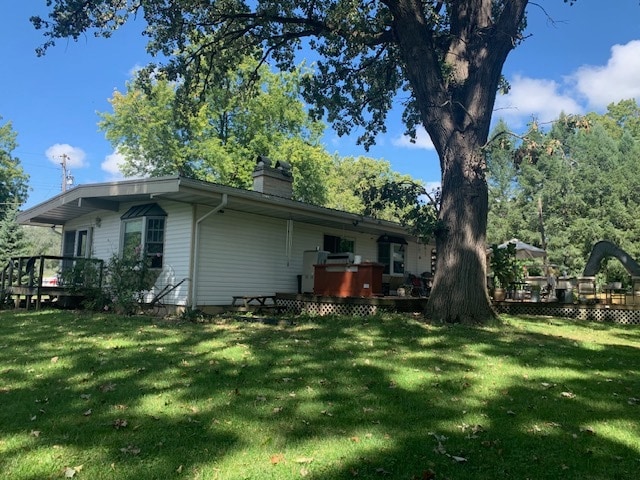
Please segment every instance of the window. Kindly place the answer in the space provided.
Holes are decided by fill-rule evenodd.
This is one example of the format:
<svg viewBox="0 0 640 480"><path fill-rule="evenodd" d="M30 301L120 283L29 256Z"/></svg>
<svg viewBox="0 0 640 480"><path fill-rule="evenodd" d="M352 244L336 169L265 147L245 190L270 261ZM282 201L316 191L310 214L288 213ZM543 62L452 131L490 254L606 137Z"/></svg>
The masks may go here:
<svg viewBox="0 0 640 480"><path fill-rule="evenodd" d="M75 255L78 257L88 257L88 242L89 234L88 230L79 230L76 240L76 251Z"/></svg>
<svg viewBox="0 0 640 480"><path fill-rule="evenodd" d="M85 228L86 229L72 230L67 230L64 232L63 243L63 251L62 249L63 256L70 257L74 257L89 258L91 254L90 242L91 240L91 229Z"/></svg>
<svg viewBox="0 0 640 480"><path fill-rule="evenodd" d="M342 253L349 252L354 253L354 240L331 235L324 235L324 240L323 249L331 253Z"/></svg>
<svg viewBox="0 0 640 480"><path fill-rule="evenodd" d="M378 240L378 262L385 265L383 273L393 275L404 275L405 271L405 252L407 241L400 237L392 237L387 235L383 235Z"/></svg>
<svg viewBox="0 0 640 480"><path fill-rule="evenodd" d="M122 247L121 251L126 255L145 255L149 261L150 268L162 268L163 264L164 244L164 238L166 214L163 209L156 204L148 204L130 208L121 218L123 223L122 234Z"/></svg>

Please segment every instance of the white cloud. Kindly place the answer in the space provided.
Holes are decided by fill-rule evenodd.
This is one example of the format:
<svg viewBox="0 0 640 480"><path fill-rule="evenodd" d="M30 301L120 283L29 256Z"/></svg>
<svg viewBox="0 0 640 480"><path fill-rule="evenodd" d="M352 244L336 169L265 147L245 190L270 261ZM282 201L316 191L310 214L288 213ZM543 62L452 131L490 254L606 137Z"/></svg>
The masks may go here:
<svg viewBox="0 0 640 480"><path fill-rule="evenodd" d="M125 176L122 172L121 167L125 162L124 156L117 150L106 156L104 161L101 164L101 169L109 175L107 179L109 181L117 181L125 179L134 179L145 178L149 175L133 175ZM148 170L152 170L150 166Z"/></svg>
<svg viewBox="0 0 640 480"><path fill-rule="evenodd" d="M503 118L509 124L515 127L523 126L534 118L541 122L549 122L558 118L560 113L575 114L584 112L582 108L577 101L561 91L561 87L556 81L541 79L535 79L517 75L510 81L511 89L507 95L498 95L495 104L494 118Z"/></svg>
<svg viewBox="0 0 640 480"><path fill-rule="evenodd" d="M124 163L124 156L117 151L106 156L104 161L101 164L101 169L111 175L112 179L115 180L125 178L122 174L120 169L120 165Z"/></svg>
<svg viewBox="0 0 640 480"><path fill-rule="evenodd" d="M611 49L611 56L605 66L584 66L579 68L571 78L575 83L578 91L587 98L590 106L599 109L604 109L608 104L631 98L640 99L640 40L635 40L623 45L614 45Z"/></svg>
<svg viewBox="0 0 640 480"><path fill-rule="evenodd" d="M54 144L45 151L45 154L52 163L59 165L66 159L66 164L68 168L81 168L87 166L84 161L86 157L85 151L77 147L74 147L68 144Z"/></svg>
<svg viewBox="0 0 640 480"><path fill-rule="evenodd" d="M414 142L411 142L410 137L406 135L403 135L394 139L391 143L395 146L409 148L421 149L430 150L435 150L434 146L429 135L423 127L418 127L416 133L416 138Z"/></svg>

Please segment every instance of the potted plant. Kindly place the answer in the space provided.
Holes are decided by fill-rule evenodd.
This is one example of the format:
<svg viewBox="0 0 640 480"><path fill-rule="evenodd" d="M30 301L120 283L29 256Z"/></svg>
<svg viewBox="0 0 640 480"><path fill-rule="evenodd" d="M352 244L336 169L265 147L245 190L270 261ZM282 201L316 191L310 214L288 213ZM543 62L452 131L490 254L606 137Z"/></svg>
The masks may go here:
<svg viewBox="0 0 640 480"><path fill-rule="evenodd" d="M492 245L492 250L490 262L491 272L493 279L493 297L494 301L502 301L506 298L507 290L512 282L516 280L518 266L517 266L515 253L515 245L510 243L501 248L496 244Z"/></svg>

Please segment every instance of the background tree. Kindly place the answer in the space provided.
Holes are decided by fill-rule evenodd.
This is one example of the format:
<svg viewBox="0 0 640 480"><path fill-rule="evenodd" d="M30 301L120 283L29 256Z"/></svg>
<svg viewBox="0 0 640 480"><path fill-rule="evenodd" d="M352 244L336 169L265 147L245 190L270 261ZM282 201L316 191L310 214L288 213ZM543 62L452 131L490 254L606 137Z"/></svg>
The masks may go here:
<svg viewBox="0 0 640 480"><path fill-rule="evenodd" d="M502 243L520 234L522 226L522 221L519 210L516 205L518 199L517 178L517 168L514 160L518 140L512 134L504 121L499 121L490 136L492 140L488 144L485 150L487 165L487 172L489 195L489 207L487 237L489 245Z"/></svg>
<svg viewBox="0 0 640 480"><path fill-rule="evenodd" d="M195 108L185 108L176 83L156 73L151 81L140 76L128 83L126 93L115 92L111 100L114 113L102 113L99 125L113 145L126 159L121 171L126 175L145 175L156 176L176 174L248 189L252 184L252 173L257 155L265 155L277 160L286 160L292 164L294 176L294 198L313 204L323 204L327 199L324 184L332 159L321 144L324 125L309 118L300 97L300 82L305 74L301 68L289 73L272 73L266 65L258 66L257 61L246 58L237 71L229 71L208 89L204 101Z"/></svg>
<svg viewBox="0 0 640 480"><path fill-rule="evenodd" d="M36 256L40 255L59 256L61 253L61 248L62 238L61 233L51 228L36 226L28 226L22 226L27 254Z"/></svg>
<svg viewBox="0 0 640 480"><path fill-rule="evenodd" d="M504 159L505 165L511 160L516 167L512 179L504 182L510 186L509 194L513 199L507 212L501 211L501 192L490 188L491 206L489 231L491 235L504 235L493 241L505 241L504 231L536 245L541 245L538 201L542 205L549 263L570 274L580 276L594 243L600 240L610 240L636 258L640 258L640 223L637 212L640 207L640 174L636 164L640 156L640 140L637 136L636 124L637 108L634 101L624 101L610 106L605 114L590 113L584 117L562 116L545 132L533 124L525 136L525 142L507 143L491 142L487 151L490 184L501 175L504 164L495 162L496 158ZM614 260L604 264L603 278L619 274L618 262Z"/></svg>
<svg viewBox="0 0 640 480"><path fill-rule="evenodd" d="M23 170L19 159L13 155L13 151L17 148L17 134L13 129L11 122L0 124L0 213L15 208L16 204L19 206L26 200L28 192L28 176ZM0 122L3 120L0 115Z"/></svg>
<svg viewBox="0 0 640 480"><path fill-rule="evenodd" d="M392 170L391 165L388 161L361 156L357 157L340 157L336 155L333 159L332 168L327 178L327 207L362 214L371 214L372 210L365 197L366 193L373 187L381 187L386 184L394 182L418 182L408 175L402 175ZM400 221L397 209L388 202L376 206L375 217L392 221Z"/></svg>
<svg viewBox="0 0 640 480"><path fill-rule="evenodd" d="M0 125L0 265L3 269L12 256L18 256L25 253L25 246L23 238L23 233L17 222L17 212L19 207L26 199L28 191L27 183L29 178L24 172L20 164L20 160L12 154L17 147L17 135L9 121Z"/></svg>
<svg viewBox="0 0 640 480"><path fill-rule="evenodd" d="M0 217L0 265L2 269L8 264L11 257L22 256L27 255L27 246L25 241L23 229L17 222L18 205L15 203L8 208L5 208Z"/></svg>
<svg viewBox="0 0 640 480"><path fill-rule="evenodd" d="M486 289L486 234L488 199L484 157L480 148L486 143L496 94L504 61L520 40L528 0L471 0L461 1L387 0L376 1L330 0L311 2L260 0L248 3L239 0L162 2L155 0L141 0L131 3L118 0L51 0L49 19L31 18L36 27L44 29L47 40L38 53L42 53L60 38L78 38L89 30L108 37L132 15L145 15L150 52L171 58L164 69L171 79L180 78L183 89L208 88L220 72L236 69L238 60L258 49L281 69L293 69L296 51L304 44L319 56L314 75L304 79L303 94L315 107L311 112L318 118L325 115L340 135L362 126L361 142L370 146L377 133L385 130L386 116L398 91L408 95L404 117L408 133L415 135L417 125L426 127L441 160L442 193L437 243L437 271L427 309L435 319L446 321L483 321L494 315Z"/></svg>

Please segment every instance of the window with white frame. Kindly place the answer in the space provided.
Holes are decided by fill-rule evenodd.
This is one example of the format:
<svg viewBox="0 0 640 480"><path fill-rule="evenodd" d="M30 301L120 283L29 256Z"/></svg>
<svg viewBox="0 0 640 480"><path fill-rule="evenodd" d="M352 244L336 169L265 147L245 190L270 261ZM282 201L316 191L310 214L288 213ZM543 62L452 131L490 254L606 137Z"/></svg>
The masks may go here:
<svg viewBox="0 0 640 480"><path fill-rule="evenodd" d="M150 268L162 268L163 264L165 227L166 223L166 212L156 204L147 204L130 208L121 218L122 222L122 241L121 252L125 255L134 255L145 256L149 261Z"/></svg>
<svg viewBox="0 0 640 480"><path fill-rule="evenodd" d="M383 235L378 240L378 262L384 265L383 273L395 276L400 276L405 274L405 256L407 241L400 237L394 237L387 235Z"/></svg>
<svg viewBox="0 0 640 480"><path fill-rule="evenodd" d="M63 256L68 257L72 257L89 258L91 255L91 238L92 230L88 226L87 228L80 228L76 230L65 230L63 237L63 244L62 248Z"/></svg>

